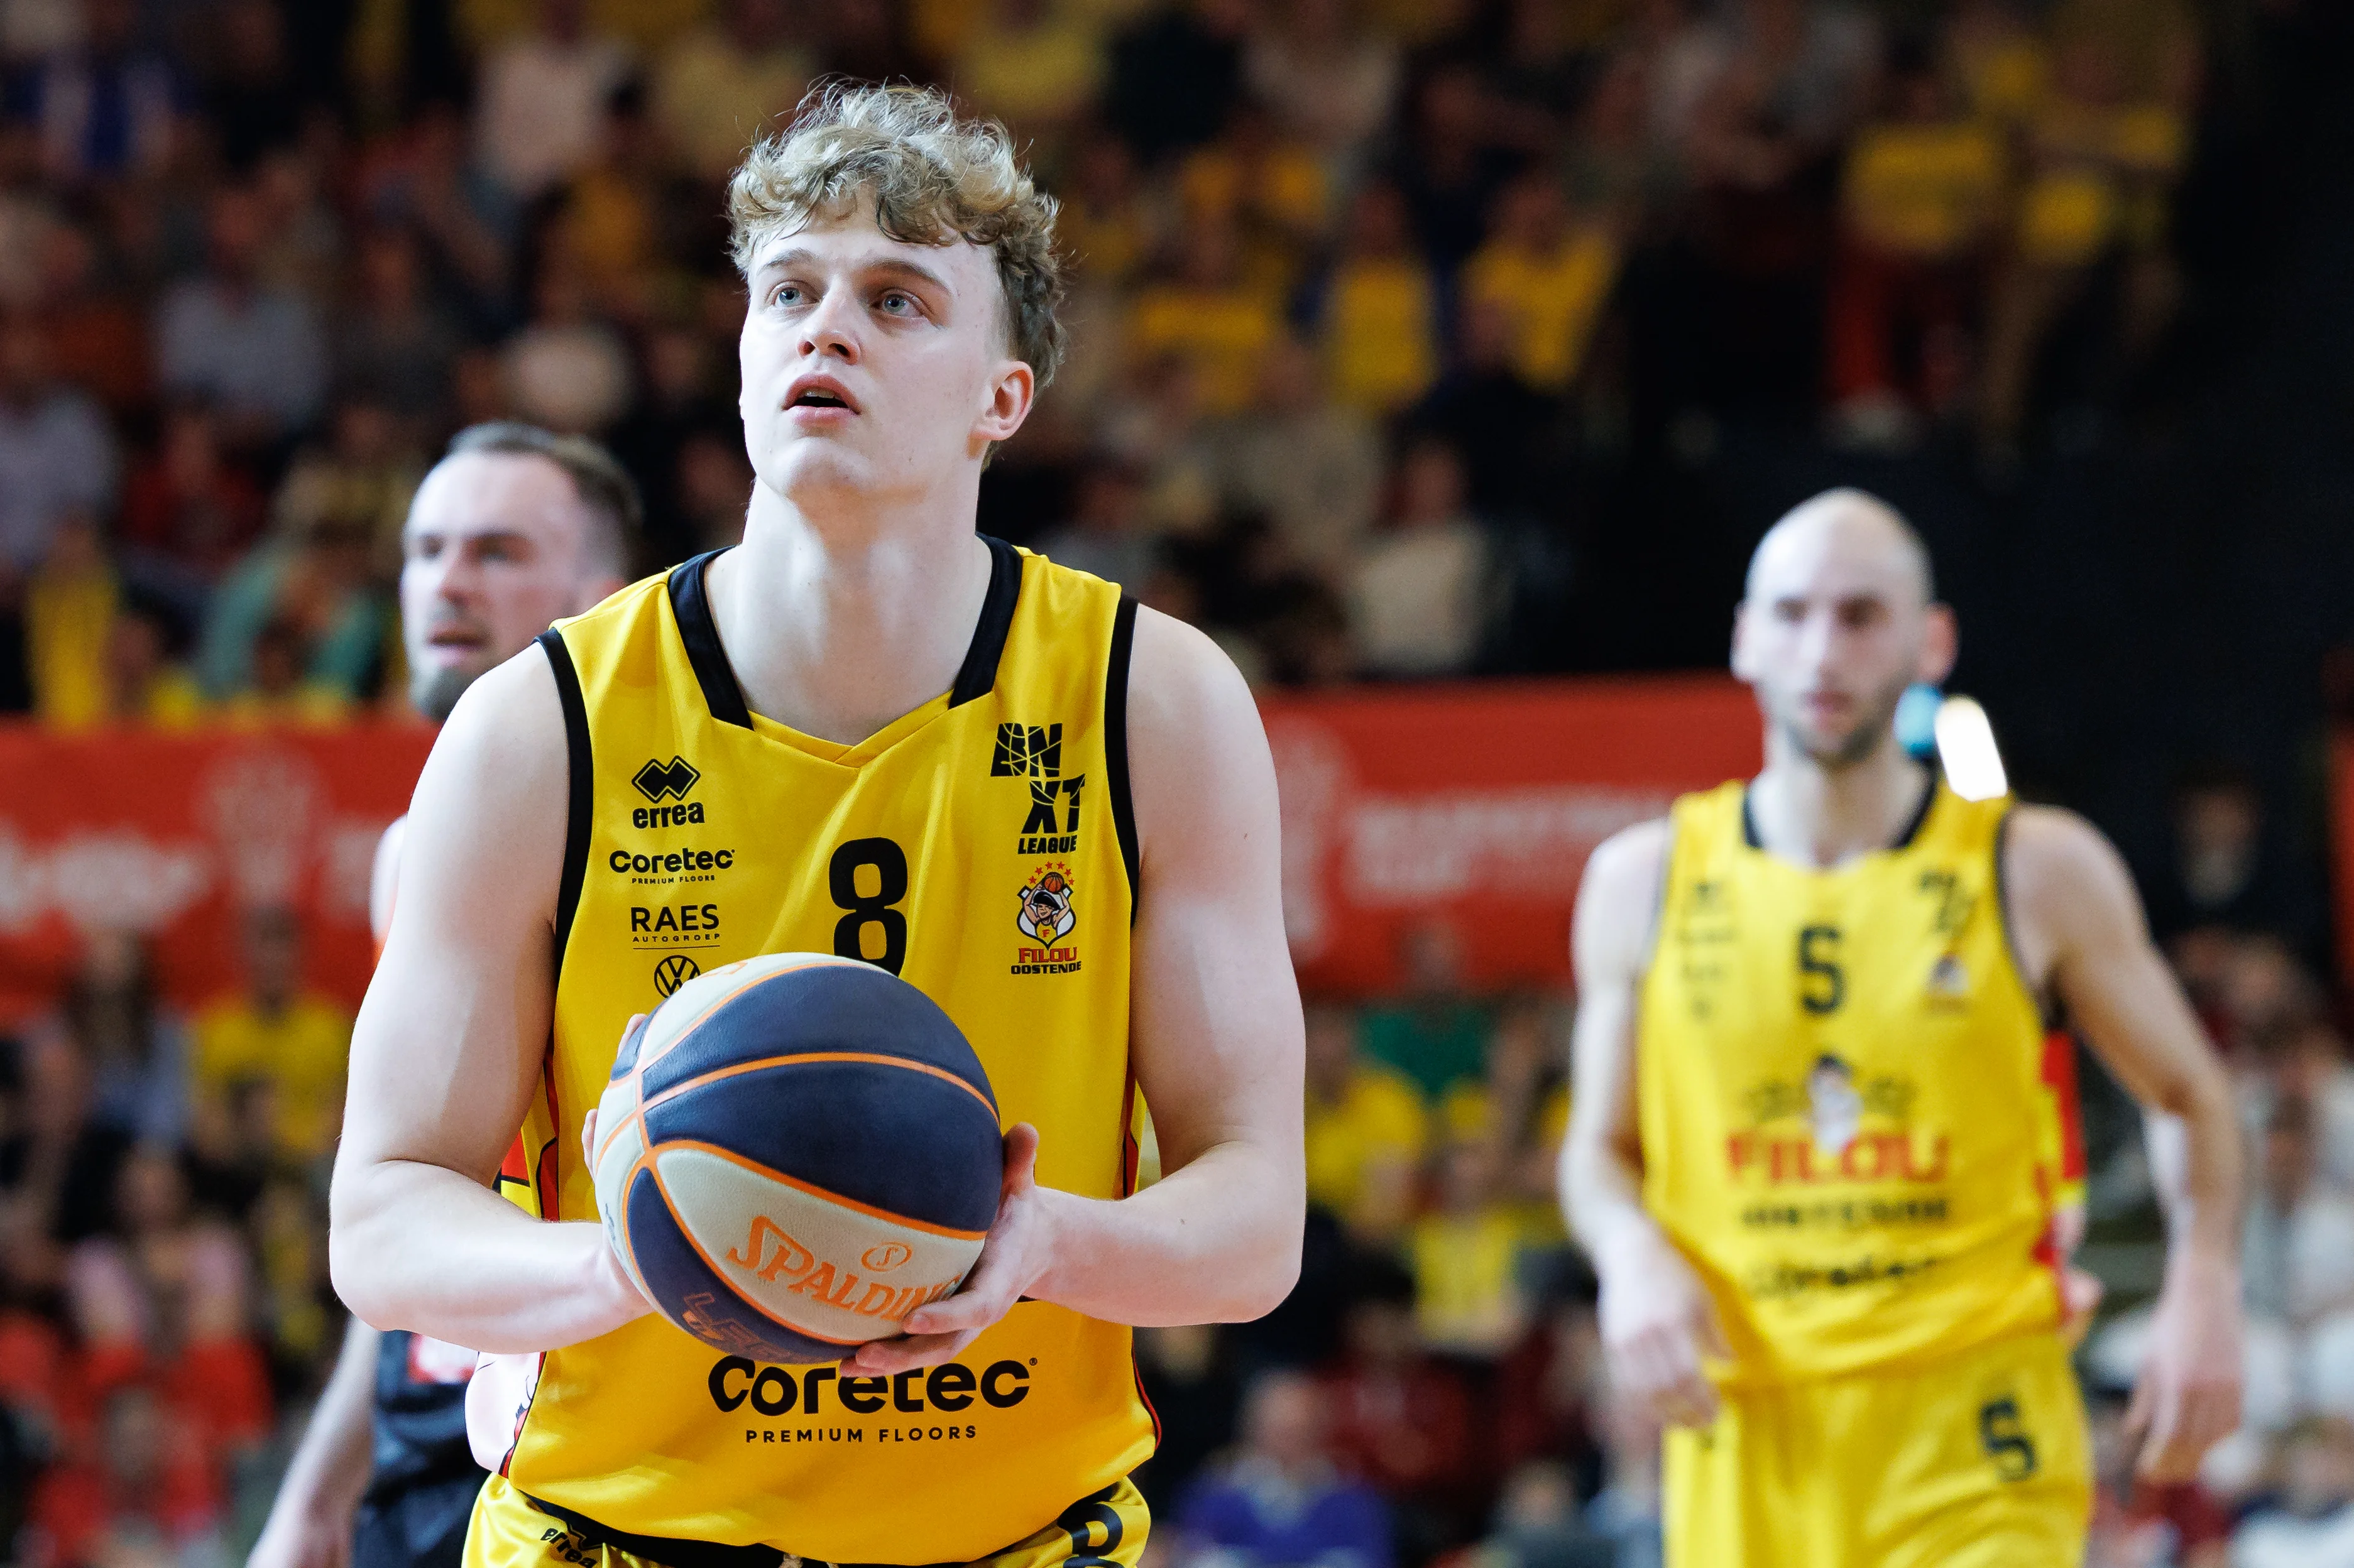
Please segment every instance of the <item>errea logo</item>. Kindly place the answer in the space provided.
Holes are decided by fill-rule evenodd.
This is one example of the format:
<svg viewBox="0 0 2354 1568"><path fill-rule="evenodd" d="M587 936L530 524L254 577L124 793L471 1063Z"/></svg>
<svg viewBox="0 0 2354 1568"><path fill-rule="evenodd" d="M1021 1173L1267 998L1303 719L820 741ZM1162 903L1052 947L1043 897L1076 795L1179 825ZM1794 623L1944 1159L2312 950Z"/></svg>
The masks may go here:
<svg viewBox="0 0 2354 1568"><path fill-rule="evenodd" d="M644 763L632 778L633 786L650 801L660 803L666 798L684 802L675 806L656 805L633 809L631 821L639 829L702 823L706 820L702 803L684 800L700 778L699 771L681 758L674 755L666 764L652 758Z"/></svg>
<svg viewBox="0 0 2354 1568"><path fill-rule="evenodd" d="M658 802L666 798L684 800L700 778L699 772L681 758L675 756L666 764L650 758L633 776L632 783L648 800Z"/></svg>

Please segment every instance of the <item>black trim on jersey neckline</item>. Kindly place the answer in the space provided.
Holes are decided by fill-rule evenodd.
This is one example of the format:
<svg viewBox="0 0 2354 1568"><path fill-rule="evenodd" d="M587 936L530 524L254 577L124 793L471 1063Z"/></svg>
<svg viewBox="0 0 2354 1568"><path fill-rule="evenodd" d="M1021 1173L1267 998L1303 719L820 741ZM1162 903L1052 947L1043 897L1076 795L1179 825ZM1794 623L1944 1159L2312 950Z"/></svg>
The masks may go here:
<svg viewBox="0 0 2354 1568"><path fill-rule="evenodd" d="M566 734L567 763L567 829L555 927L556 959L558 973L583 889L593 807L593 753L582 688L567 643L559 631L550 628L535 639L548 659L557 690Z"/></svg>
<svg viewBox="0 0 2354 1568"><path fill-rule="evenodd" d="M705 587L708 566L722 551L715 550L694 557L673 568L667 576L667 590L684 649L714 720L751 729L750 711L719 636ZM1023 571L1019 551L991 535L978 535L991 552L991 577L974 634L949 693L949 707L960 706L992 691L1020 593Z"/></svg>
<svg viewBox="0 0 2354 1568"><path fill-rule="evenodd" d="M1109 646L1104 710L1105 744L1112 814L1121 858L1130 888L1130 920L1133 927L1140 902L1140 863L1132 800L1129 751L1128 694L1138 600L1123 594L1116 609Z"/></svg>
<svg viewBox="0 0 2354 1568"><path fill-rule="evenodd" d="M991 553L991 574L981 615L966 656L950 690L949 705L953 709L991 692L1020 594L1023 572L1021 556L1014 547L991 535L979 535Z"/></svg>
<svg viewBox="0 0 2354 1568"><path fill-rule="evenodd" d="M1912 815L1895 841L1886 847L1889 853L1900 852L1912 846L1924 830L1935 803L1943 774L1933 765L1926 785ZM1763 853L1764 849L1753 812L1751 795L1755 781L1744 788L1741 803L1741 826L1744 847Z"/></svg>
<svg viewBox="0 0 2354 1568"><path fill-rule="evenodd" d="M716 550L693 557L673 568L667 577L667 589L684 650L714 720L748 729L752 727L749 711L718 634L705 591L705 575L709 563L723 552Z"/></svg>

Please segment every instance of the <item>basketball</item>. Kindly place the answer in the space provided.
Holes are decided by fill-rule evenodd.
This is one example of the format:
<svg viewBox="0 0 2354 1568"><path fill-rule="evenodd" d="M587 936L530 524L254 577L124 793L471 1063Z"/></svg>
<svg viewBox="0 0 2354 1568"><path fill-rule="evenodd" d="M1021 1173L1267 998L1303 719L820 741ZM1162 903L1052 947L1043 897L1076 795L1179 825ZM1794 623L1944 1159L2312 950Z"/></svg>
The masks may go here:
<svg viewBox="0 0 2354 1568"><path fill-rule="evenodd" d="M733 962L685 982L623 1043L599 1109L594 1161L598 1208L616 1252L645 1294L673 1324L715 1348L765 1362L832 1362L868 1340L893 1336L916 1307L954 1293L977 1258L999 1202L1002 1141L994 1096L977 1055L955 1023L918 989L868 963L813 954L779 954Z"/></svg>

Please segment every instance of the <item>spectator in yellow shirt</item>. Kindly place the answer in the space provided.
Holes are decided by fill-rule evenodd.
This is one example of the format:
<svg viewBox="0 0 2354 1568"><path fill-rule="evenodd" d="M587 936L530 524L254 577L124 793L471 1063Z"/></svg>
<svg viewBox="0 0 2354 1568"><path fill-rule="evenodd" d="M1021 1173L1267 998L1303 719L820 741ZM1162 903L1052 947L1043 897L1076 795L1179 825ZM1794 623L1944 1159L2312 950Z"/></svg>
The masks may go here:
<svg viewBox="0 0 2354 1568"><path fill-rule="evenodd" d="M799 100L812 72L812 61L789 37L786 0L726 0L716 20L678 38L663 55L654 77L652 96L655 117L693 173L714 186L727 177L751 142Z"/></svg>
<svg viewBox="0 0 2354 1568"><path fill-rule="evenodd" d="M1994 127L1964 113L1930 61L1902 61L1889 83L1889 113L1864 127L1850 148L1844 173L1842 254L1829 306L1833 433L1854 446L1893 448L1909 444L1921 414L1948 409L1961 394L1970 324L1979 293L1983 263L2006 193L2008 173L2005 148Z"/></svg>
<svg viewBox="0 0 2354 1568"><path fill-rule="evenodd" d="M1137 363L1148 364L1171 354L1185 362L1195 375L1204 414L1221 417L1238 413L1251 401L1261 361L1281 330L1277 310L1266 294L1246 286L1240 276L1236 233L1229 224L1196 222L1182 238L1176 277L1141 289L1132 306L1126 345Z"/></svg>
<svg viewBox="0 0 2354 1568"><path fill-rule="evenodd" d="M1467 263L1463 288L1468 300L1500 305L1517 326L1511 358L1522 377L1542 392L1565 392L1578 374L1617 276L1619 249L1614 235L1599 223L1574 223L1561 188L1550 175L1535 172L1513 181L1498 198L1492 236Z"/></svg>
<svg viewBox="0 0 2354 1568"><path fill-rule="evenodd" d="M1330 280L1322 312L1321 336L1329 390L1335 400L1364 415L1382 418L1414 404L1430 387L1437 376L1436 288L1430 269L1410 242L1410 215L1401 193L1388 183L1373 183L1360 191L1351 205L1341 257Z"/></svg>
<svg viewBox="0 0 2354 1568"><path fill-rule="evenodd" d="M1306 1161L1309 1201L1331 1213L1360 1241L1375 1245L1401 1236L1412 1210L1416 1181L1428 1138L1428 1113L1417 1088L1403 1075L1359 1054L1354 1021L1344 1008L1323 1003L1307 1012Z"/></svg>
<svg viewBox="0 0 2354 1568"><path fill-rule="evenodd" d="M2171 191L2189 154L2189 107L2199 64L2196 31L2186 10L2170 0L2073 0L2055 15L2051 90L2040 101L2030 130L2031 169L2015 223L2011 257L1992 299L1980 399L1983 438L1990 452L2009 461L2025 418L2035 367L2050 331L2106 259L2122 251L2122 335L2128 352L2145 350L2170 318L2181 288L2167 235Z"/></svg>
<svg viewBox="0 0 2354 1568"><path fill-rule="evenodd" d="M270 1146L266 1153L285 1164L306 1164L330 1153L338 1128L352 1020L340 1004L302 988L302 929L292 910L265 907L248 914L245 928L246 990L207 1007L196 1020L193 1071L196 1097L196 1141L207 1155L236 1164L264 1150L240 1151L241 1107L267 1107L255 1113Z"/></svg>
<svg viewBox="0 0 2354 1568"><path fill-rule="evenodd" d="M1528 1235L1522 1219L1501 1195L1502 1160L1490 1138L1474 1136L1454 1138L1438 1156L1437 1205L1415 1223L1408 1238L1407 1258L1416 1283L1416 1318L1423 1342L1432 1351L1478 1361L1494 1361L1510 1349L1527 1325L1528 1307L1518 1275Z"/></svg>
<svg viewBox="0 0 2354 1568"><path fill-rule="evenodd" d="M1184 223L1229 225L1240 238L1240 276L1254 289L1279 297L1295 284L1304 258L1323 235L1327 207L1325 172L1311 149L1281 134L1273 118L1261 107L1247 102L1235 106L1220 138L1189 155L1178 170L1177 193Z"/></svg>

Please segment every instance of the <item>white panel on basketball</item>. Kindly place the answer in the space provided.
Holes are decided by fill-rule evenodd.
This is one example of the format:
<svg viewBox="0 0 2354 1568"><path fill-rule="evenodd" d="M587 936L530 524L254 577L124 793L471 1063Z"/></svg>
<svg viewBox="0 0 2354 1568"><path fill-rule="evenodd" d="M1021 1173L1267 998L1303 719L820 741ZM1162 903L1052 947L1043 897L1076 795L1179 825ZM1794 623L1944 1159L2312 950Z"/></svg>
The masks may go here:
<svg viewBox="0 0 2354 1568"><path fill-rule="evenodd" d="M639 1276L625 1234L626 1182L644 1150L643 1123L631 1113L635 1097L635 1079L631 1078L610 1086L599 1111L599 1135L604 1145L593 1174L597 1205L612 1251L627 1268L642 1293L645 1293L644 1282Z"/></svg>
<svg viewBox="0 0 2354 1568"><path fill-rule="evenodd" d="M788 1325L836 1342L860 1343L897 1331L900 1320L918 1305L953 1293L982 1249L981 1235L966 1239L902 1224L803 1191L703 1148L665 1146L655 1149L654 1166L674 1213L702 1254L738 1292Z"/></svg>

